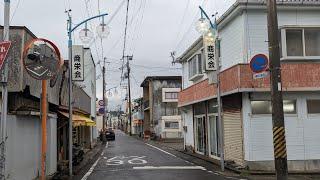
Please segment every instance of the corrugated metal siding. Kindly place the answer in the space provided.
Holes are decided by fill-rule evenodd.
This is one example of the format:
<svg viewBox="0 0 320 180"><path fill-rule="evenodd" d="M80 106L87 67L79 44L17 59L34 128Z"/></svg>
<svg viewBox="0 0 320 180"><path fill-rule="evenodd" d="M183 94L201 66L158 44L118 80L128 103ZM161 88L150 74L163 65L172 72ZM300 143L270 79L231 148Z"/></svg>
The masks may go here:
<svg viewBox="0 0 320 180"><path fill-rule="evenodd" d="M239 165L243 165L244 161L243 146L243 137L241 109L242 105L241 94L233 94L235 95L228 96L223 98L223 115L224 137L224 142L225 160L228 161L234 161L235 163Z"/></svg>

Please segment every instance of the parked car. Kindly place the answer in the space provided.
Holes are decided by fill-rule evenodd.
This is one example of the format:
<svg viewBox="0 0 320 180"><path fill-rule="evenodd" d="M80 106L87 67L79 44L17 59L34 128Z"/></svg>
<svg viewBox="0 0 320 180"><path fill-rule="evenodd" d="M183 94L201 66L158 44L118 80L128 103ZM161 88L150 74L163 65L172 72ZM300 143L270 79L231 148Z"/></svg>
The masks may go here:
<svg viewBox="0 0 320 180"><path fill-rule="evenodd" d="M115 134L113 129L112 128L108 128L110 129L106 130L106 137L107 141L114 141L115 139Z"/></svg>

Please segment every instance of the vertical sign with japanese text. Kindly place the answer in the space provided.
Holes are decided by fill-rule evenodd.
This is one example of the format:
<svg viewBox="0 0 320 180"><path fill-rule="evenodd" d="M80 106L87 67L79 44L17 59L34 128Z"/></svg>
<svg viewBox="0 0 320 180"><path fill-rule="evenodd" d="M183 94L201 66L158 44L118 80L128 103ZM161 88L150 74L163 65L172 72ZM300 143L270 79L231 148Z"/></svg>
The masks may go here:
<svg viewBox="0 0 320 180"><path fill-rule="evenodd" d="M215 46L214 42L206 42L204 39L204 48L205 62L206 66L205 64L206 71L213 71L217 70L217 64L215 56L216 55L215 52Z"/></svg>
<svg viewBox="0 0 320 180"><path fill-rule="evenodd" d="M75 81L84 81L84 55L83 46L79 45L73 45L72 48L72 80Z"/></svg>

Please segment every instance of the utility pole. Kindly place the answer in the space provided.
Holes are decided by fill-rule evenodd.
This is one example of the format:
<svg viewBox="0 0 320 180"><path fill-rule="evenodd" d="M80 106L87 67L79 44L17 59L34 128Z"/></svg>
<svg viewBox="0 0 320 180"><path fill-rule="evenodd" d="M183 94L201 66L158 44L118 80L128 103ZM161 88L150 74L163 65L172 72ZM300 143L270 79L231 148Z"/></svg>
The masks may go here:
<svg viewBox="0 0 320 180"><path fill-rule="evenodd" d="M72 166L73 160L73 137L72 129L73 131L73 109L72 104L73 98L73 93L72 74L72 40L71 36L72 30L71 32L72 22L72 18L70 13L71 11L70 9L68 12L68 50L69 64L68 62L69 70L69 83L68 81L69 87L69 92L68 96L69 102L68 101L69 111L69 119L68 136L69 146L68 150L69 162L69 176L72 177L73 173L73 164Z"/></svg>
<svg viewBox="0 0 320 180"><path fill-rule="evenodd" d="M106 109L105 94L105 85L106 87L105 80L105 70L106 58L104 58L103 71L102 69L103 83L103 96L104 108L103 123L103 131L105 130L105 126L106 120L105 121L106 115Z"/></svg>
<svg viewBox="0 0 320 180"><path fill-rule="evenodd" d="M1 162L0 166L1 170L1 175L0 179L6 179L5 169L6 161L6 141L7 135L6 130L7 122L6 124L7 118L7 114L8 94L7 86L8 76L8 62L4 60L4 65L2 70L1 73L2 77L1 81L2 91L2 102L1 106L2 110L1 117ZM3 40L5 41L9 41L9 34L10 6L10 0L4 0L4 25Z"/></svg>
<svg viewBox="0 0 320 180"><path fill-rule="evenodd" d="M132 129L131 126L132 120L132 116L131 101L131 95L130 80L130 67L129 60L132 60L133 56L126 56L127 60L127 70L128 86L128 94L129 110L129 124L128 122L129 128L129 134L131 137L132 133Z"/></svg>
<svg viewBox="0 0 320 180"><path fill-rule="evenodd" d="M288 178L287 155L285 133L283 105L282 89L281 76L280 55L278 35L279 29L278 31L277 9L276 0L267 0L267 9L268 31L269 54L270 62L270 66L271 91L272 111L273 133L274 155L274 159L276 174L278 180L287 180Z"/></svg>
<svg viewBox="0 0 320 180"><path fill-rule="evenodd" d="M102 137L102 142L105 143L106 141L105 129L106 123L106 107L105 92L106 83L105 80L105 70L106 58L104 58L102 73L103 79L103 103L104 103L103 105L104 109L103 120Z"/></svg>

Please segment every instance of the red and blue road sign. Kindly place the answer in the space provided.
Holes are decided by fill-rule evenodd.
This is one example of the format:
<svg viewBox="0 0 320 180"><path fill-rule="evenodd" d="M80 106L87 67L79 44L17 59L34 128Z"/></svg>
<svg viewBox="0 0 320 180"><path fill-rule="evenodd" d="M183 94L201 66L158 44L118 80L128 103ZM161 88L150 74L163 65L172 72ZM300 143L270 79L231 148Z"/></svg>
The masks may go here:
<svg viewBox="0 0 320 180"><path fill-rule="evenodd" d="M252 72L256 73L260 73L266 71L268 69L269 61L268 57L266 55L262 54L258 54L256 55L251 59L250 64L250 68Z"/></svg>

